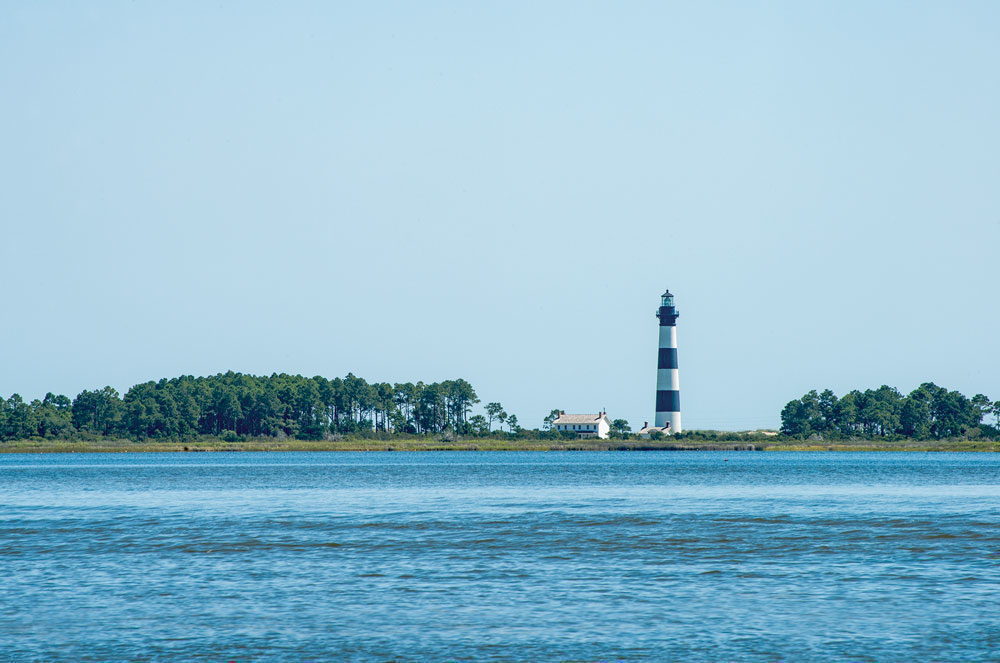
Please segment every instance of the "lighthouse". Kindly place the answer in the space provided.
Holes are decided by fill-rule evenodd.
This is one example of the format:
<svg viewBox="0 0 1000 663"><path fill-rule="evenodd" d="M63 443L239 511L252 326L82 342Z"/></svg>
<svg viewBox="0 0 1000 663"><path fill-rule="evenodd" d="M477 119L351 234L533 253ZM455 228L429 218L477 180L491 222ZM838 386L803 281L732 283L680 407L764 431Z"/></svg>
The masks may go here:
<svg viewBox="0 0 1000 663"><path fill-rule="evenodd" d="M674 297L667 289L661 297L661 304L656 314L659 320L659 340L655 424L658 428L667 428L664 432L677 433L682 432L679 393L679 379L677 349L676 322L679 315L675 306Z"/></svg>

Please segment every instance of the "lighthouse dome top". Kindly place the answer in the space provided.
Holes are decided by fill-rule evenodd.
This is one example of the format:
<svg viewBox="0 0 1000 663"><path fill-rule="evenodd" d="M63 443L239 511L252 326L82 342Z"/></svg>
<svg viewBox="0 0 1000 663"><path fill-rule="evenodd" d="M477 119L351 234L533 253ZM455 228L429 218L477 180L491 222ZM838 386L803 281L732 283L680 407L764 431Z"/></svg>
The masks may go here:
<svg viewBox="0 0 1000 663"><path fill-rule="evenodd" d="M669 290L666 290L661 297L662 306L674 306L674 297Z"/></svg>

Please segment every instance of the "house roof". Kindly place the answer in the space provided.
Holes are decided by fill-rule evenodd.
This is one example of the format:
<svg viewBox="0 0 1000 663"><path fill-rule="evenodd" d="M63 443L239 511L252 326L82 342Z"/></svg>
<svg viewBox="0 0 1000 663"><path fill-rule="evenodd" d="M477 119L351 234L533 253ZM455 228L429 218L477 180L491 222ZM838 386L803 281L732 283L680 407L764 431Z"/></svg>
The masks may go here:
<svg viewBox="0 0 1000 663"><path fill-rule="evenodd" d="M644 427L637 432L638 435L648 434L655 431L666 433L670 430L669 426L660 427L652 426Z"/></svg>
<svg viewBox="0 0 1000 663"><path fill-rule="evenodd" d="M586 424L595 423L601 420L606 415L598 414L567 414L563 413L552 423L557 424Z"/></svg>

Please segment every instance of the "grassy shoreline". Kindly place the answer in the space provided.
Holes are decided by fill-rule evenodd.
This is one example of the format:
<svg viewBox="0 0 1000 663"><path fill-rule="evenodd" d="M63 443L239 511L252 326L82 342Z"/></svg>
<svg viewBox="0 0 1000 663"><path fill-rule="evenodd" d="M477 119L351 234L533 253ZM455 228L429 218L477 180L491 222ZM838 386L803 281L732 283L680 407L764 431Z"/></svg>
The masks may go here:
<svg viewBox="0 0 1000 663"><path fill-rule="evenodd" d="M111 440L89 441L39 440L23 440L0 443L0 453L90 453L239 451L243 452L286 451L599 451L640 451L651 450L674 451L902 451L949 451L1000 452L1000 441L978 440L904 441L875 441L871 440L819 442L796 440L711 441L671 440L557 440L531 439L472 439L453 441L417 438L404 438L383 440L358 438L329 441L316 441L265 439L231 442L218 439L202 439L191 442Z"/></svg>

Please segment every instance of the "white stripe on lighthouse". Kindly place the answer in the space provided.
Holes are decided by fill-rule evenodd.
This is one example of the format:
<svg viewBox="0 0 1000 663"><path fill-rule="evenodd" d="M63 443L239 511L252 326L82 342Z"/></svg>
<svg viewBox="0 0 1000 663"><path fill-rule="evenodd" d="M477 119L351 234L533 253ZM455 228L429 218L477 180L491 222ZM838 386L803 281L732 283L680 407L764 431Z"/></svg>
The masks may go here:
<svg viewBox="0 0 1000 663"><path fill-rule="evenodd" d="M657 376L657 390L679 390L679 370L675 368L670 369L658 369Z"/></svg>

